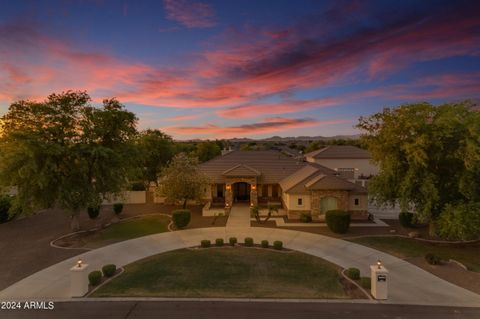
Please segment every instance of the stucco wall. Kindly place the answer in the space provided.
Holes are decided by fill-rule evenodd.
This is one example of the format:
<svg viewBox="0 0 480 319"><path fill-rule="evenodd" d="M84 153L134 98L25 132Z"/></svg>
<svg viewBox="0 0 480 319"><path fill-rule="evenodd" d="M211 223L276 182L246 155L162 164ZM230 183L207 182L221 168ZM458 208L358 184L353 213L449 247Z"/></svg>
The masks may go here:
<svg viewBox="0 0 480 319"><path fill-rule="evenodd" d="M372 163L369 159L314 159L310 157L307 157L307 161L314 162L332 169L339 168L356 168L355 173L355 178L362 174L367 176L370 175L376 175L378 172L378 167Z"/></svg>
<svg viewBox="0 0 480 319"><path fill-rule="evenodd" d="M366 195L352 194L349 197L349 210L352 211L367 211L368 209L368 196ZM355 205L355 199L358 198L359 200L359 205Z"/></svg>
<svg viewBox="0 0 480 319"><path fill-rule="evenodd" d="M289 194L285 193L283 195L284 202L287 207L285 207L289 210L296 210L309 211L311 208L311 196L309 195ZM303 205L298 205L298 198L302 198L302 201Z"/></svg>

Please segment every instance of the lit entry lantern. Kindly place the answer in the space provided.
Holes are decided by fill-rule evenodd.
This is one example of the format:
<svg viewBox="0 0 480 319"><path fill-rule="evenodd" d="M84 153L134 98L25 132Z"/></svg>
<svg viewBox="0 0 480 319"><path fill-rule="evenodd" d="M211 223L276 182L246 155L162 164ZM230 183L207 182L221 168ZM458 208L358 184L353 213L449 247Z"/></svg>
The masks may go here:
<svg viewBox="0 0 480 319"><path fill-rule="evenodd" d="M251 184L251 189L254 190L256 190L256 186L254 183L252 186Z"/></svg>
<svg viewBox="0 0 480 319"><path fill-rule="evenodd" d="M231 185L229 184L226 185L226 190L229 191L231 190Z"/></svg>

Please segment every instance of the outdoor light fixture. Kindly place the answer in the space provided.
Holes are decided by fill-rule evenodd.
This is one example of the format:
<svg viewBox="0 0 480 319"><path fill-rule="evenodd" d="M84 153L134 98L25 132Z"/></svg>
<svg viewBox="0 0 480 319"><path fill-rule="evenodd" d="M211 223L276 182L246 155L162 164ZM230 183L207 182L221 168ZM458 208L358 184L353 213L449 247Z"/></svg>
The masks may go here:
<svg viewBox="0 0 480 319"><path fill-rule="evenodd" d="M382 265L381 261L380 260L379 258L377 261L378 270L379 269L381 269Z"/></svg>
<svg viewBox="0 0 480 319"><path fill-rule="evenodd" d="M82 260L80 259L78 259L77 263L77 267L80 267L78 268L82 267Z"/></svg>
<svg viewBox="0 0 480 319"><path fill-rule="evenodd" d="M253 185L251 186L252 190L256 190L256 185Z"/></svg>
<svg viewBox="0 0 480 319"><path fill-rule="evenodd" d="M226 190L231 190L231 185L226 185Z"/></svg>

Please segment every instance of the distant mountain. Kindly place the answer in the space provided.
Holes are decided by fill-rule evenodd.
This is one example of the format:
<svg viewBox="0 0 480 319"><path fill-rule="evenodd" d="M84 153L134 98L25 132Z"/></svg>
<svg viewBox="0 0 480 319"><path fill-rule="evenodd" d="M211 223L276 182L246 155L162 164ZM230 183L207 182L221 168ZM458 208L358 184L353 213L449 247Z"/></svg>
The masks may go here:
<svg viewBox="0 0 480 319"><path fill-rule="evenodd" d="M287 137L274 136L267 138L259 139L255 139L243 137L237 138L225 139L233 143L261 142L280 142L303 141L327 141L337 139L348 139L355 140L360 138L360 135L347 135L325 136L309 136ZM184 140L181 142L201 142L206 140L198 139L193 139L189 140Z"/></svg>

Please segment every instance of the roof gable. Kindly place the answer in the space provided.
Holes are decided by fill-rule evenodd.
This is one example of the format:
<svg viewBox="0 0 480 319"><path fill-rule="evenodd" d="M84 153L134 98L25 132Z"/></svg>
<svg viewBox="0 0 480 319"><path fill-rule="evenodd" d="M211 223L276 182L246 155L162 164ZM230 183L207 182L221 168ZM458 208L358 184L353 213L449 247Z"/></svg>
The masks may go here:
<svg viewBox="0 0 480 319"><path fill-rule="evenodd" d="M222 175L227 176L258 176L262 174L257 170L247 165L243 164L238 164L226 170L222 173Z"/></svg>

